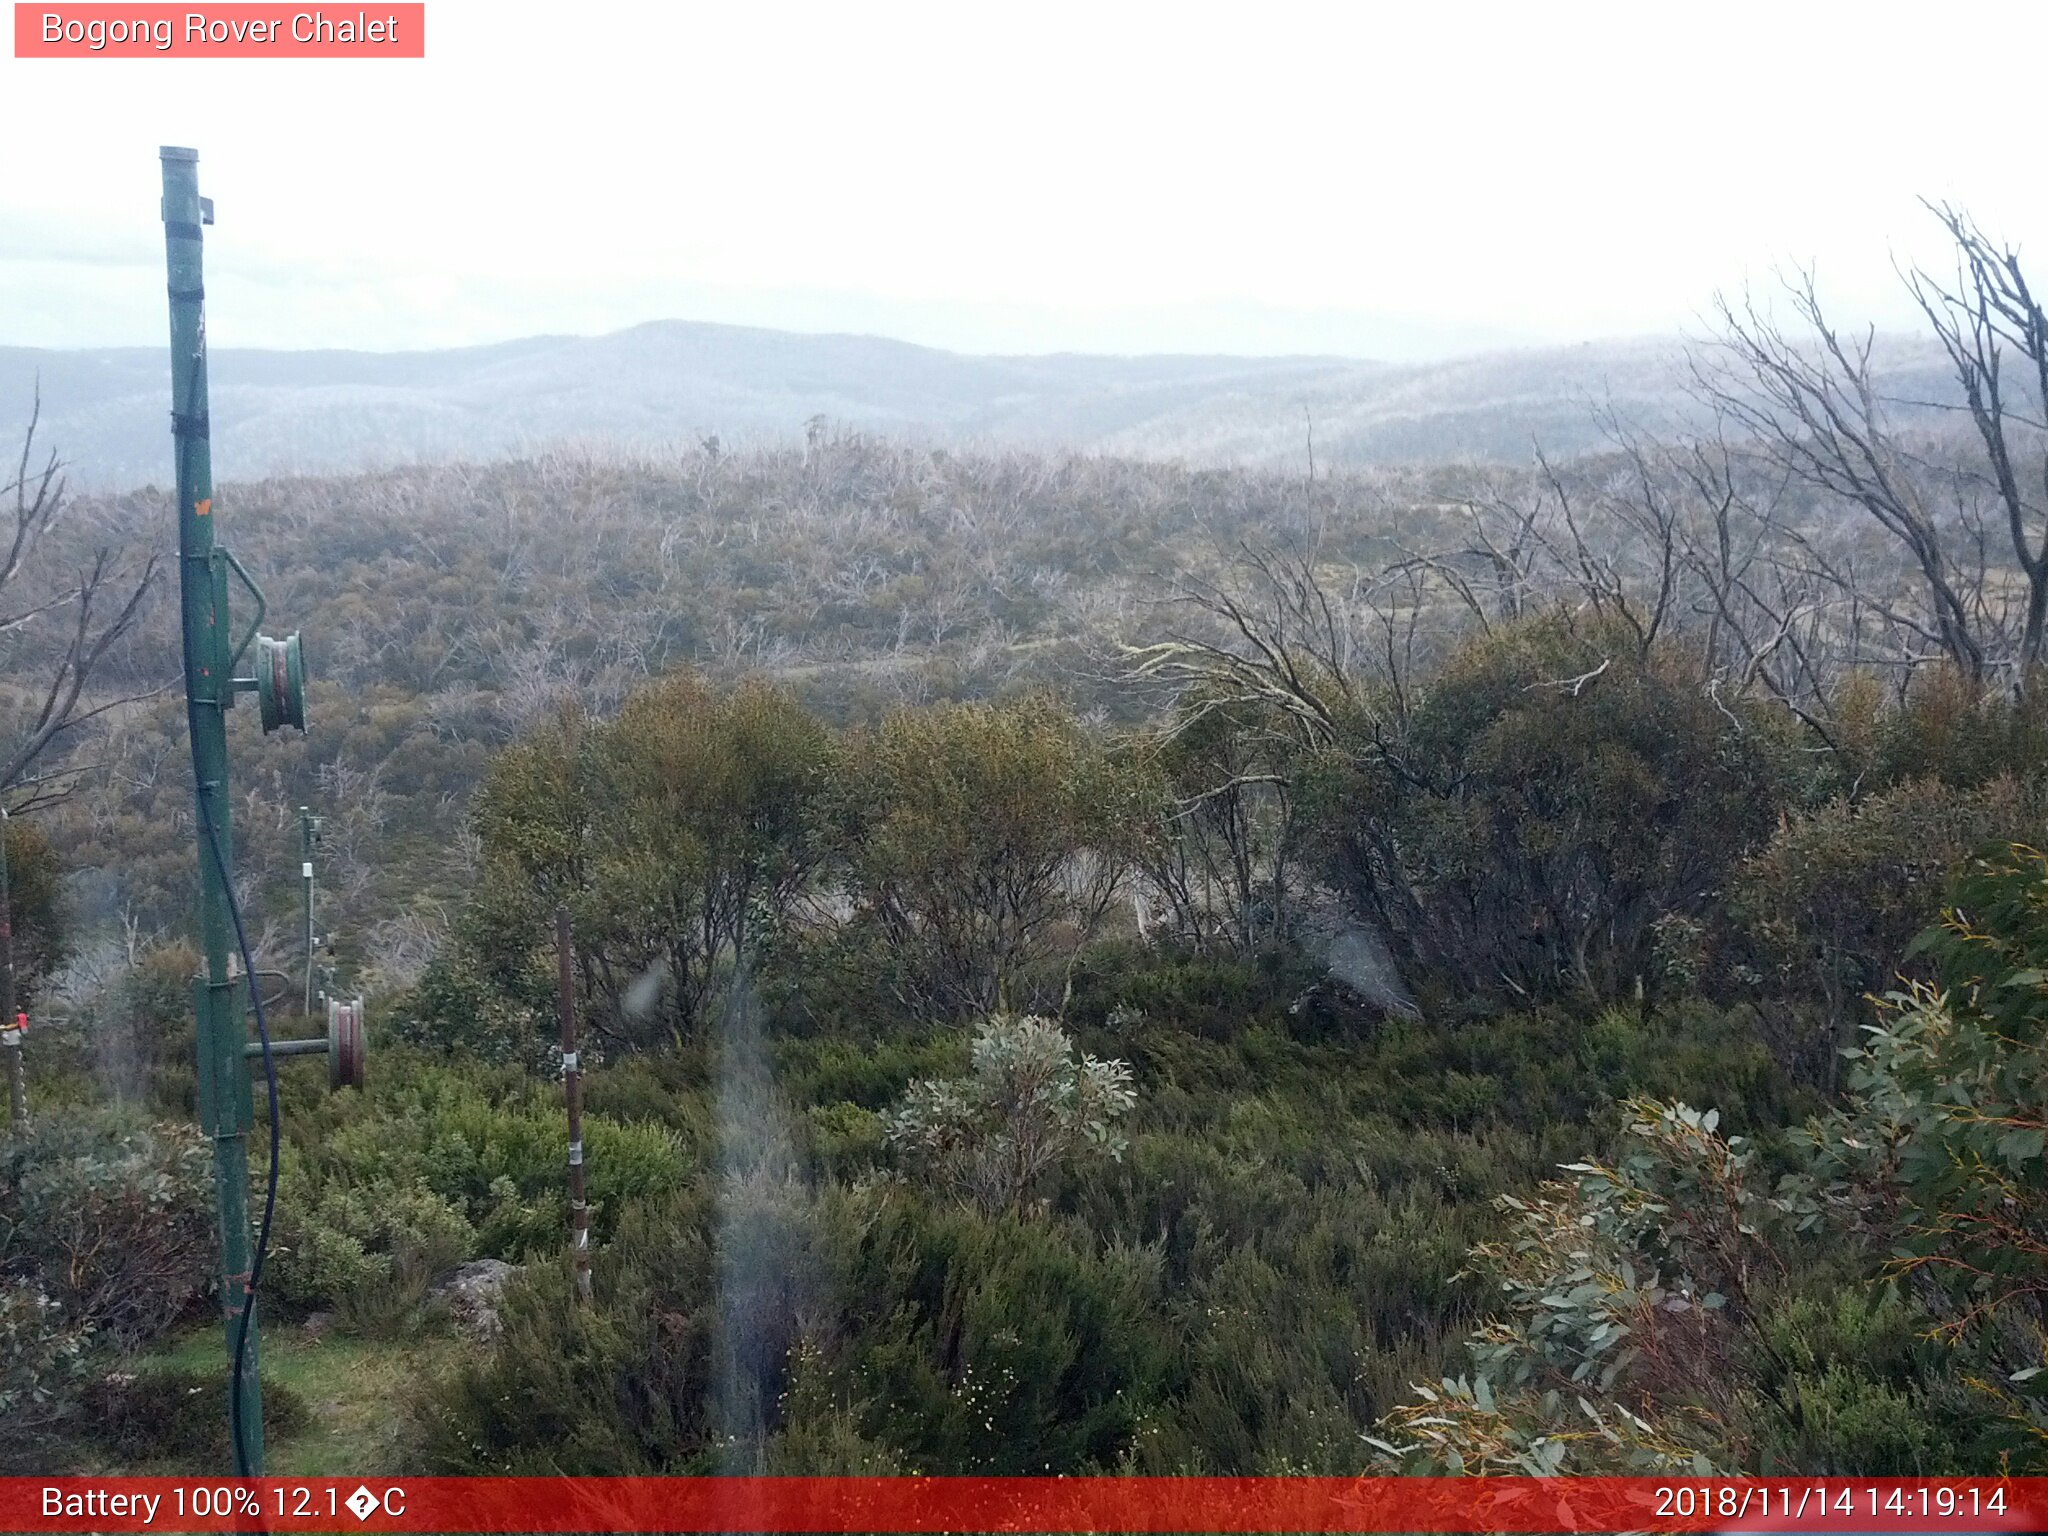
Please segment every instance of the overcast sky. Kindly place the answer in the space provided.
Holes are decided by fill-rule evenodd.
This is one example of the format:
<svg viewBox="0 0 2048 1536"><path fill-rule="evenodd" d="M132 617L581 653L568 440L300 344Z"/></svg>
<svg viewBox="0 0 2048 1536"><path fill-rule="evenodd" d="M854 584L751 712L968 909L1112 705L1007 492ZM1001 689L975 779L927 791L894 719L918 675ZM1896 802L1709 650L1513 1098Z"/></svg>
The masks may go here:
<svg viewBox="0 0 2048 1536"><path fill-rule="evenodd" d="M885 334L969 351L1320 351L1407 356L1682 328L1723 288L1810 260L1842 313L1900 322L1892 256L1930 250L1920 194L1964 201L1993 232L2048 253L2048 214L2026 73L2048 36L2048 7L1794 4L1232 4L950 4L429 0L425 61L0 60L0 345L163 344L165 330L157 146L192 145L220 214L208 242L209 330L215 345L428 347L682 318Z"/></svg>

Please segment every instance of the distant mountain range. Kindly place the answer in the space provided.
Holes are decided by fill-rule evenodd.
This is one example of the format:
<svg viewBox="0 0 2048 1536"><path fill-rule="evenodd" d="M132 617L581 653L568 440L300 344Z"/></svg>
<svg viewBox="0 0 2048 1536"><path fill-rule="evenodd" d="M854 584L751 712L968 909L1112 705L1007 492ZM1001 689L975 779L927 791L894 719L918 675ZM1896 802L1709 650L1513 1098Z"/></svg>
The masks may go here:
<svg viewBox="0 0 2048 1536"><path fill-rule="evenodd" d="M1693 414L1683 386L1683 346L1674 339L1647 339L1497 353L1443 362L1390 364L1331 357L967 356L869 336L803 334L668 320L598 337L539 337L480 347L401 353L221 349L210 356L215 475L222 480L377 468L399 463L491 459L564 441L635 445L693 444L715 434L728 448L802 439L808 421L937 444L1057 447L1214 463L1302 465L1311 432L1320 465L1430 461L1527 462L1535 442L1562 456L1596 444L1595 400L1655 427ZM16 431L40 379L45 437L73 467L74 484L111 491L169 480L168 363L164 349L0 350L0 437ZM1907 374L1931 366L1918 348L1898 359Z"/></svg>

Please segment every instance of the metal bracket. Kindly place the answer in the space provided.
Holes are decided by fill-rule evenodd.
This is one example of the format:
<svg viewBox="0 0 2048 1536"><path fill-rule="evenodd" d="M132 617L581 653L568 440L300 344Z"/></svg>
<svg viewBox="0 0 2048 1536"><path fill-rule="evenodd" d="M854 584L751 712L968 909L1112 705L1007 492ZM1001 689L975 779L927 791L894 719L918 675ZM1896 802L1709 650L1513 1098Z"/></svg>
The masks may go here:
<svg viewBox="0 0 2048 1536"><path fill-rule="evenodd" d="M199 1116L206 1132L217 1139L244 1133L253 1126L253 1109L246 1092L238 1092L234 1080L218 1078L219 1057L211 1051L211 1042L217 1033L239 1033L247 1006L241 975L213 984L203 974L192 981L202 1046L209 1047L196 1081Z"/></svg>
<svg viewBox="0 0 2048 1536"><path fill-rule="evenodd" d="M232 674L256 636L266 612L266 601L260 588L232 552L224 546L218 546L216 550L256 602L256 612L228 660L228 671ZM253 687L256 680L248 679ZM245 680L235 679L238 685Z"/></svg>
<svg viewBox="0 0 2048 1536"><path fill-rule="evenodd" d="M365 1072L364 1002L360 996L347 1003L329 999L327 1006L328 1028L325 1036L273 1040L268 1048L272 1057L291 1057L325 1055L329 1058L330 1088L363 1087ZM244 1044L243 1055L248 1060L260 1060L265 1052L261 1040Z"/></svg>

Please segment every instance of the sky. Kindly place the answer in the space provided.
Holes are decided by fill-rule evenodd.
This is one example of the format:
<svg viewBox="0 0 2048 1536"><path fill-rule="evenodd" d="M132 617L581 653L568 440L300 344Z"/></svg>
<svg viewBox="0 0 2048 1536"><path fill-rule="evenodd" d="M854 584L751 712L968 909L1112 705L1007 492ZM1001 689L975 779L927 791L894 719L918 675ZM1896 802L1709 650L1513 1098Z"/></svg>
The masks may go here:
<svg viewBox="0 0 2048 1536"><path fill-rule="evenodd" d="M1893 261L1940 257L1920 196L1955 200L2022 250L2048 250L2048 218L2025 79L1995 65L2040 56L2048 7L1981 4L1962 22L1927 4L1549 3L968 3L428 0L425 60L0 60L0 346L162 345L165 334L157 146L192 145L219 215L207 246L210 337L216 346L419 348L483 343L546 332L593 334L661 318L881 334L964 351L1315 353L1417 357L1698 328L1714 294L1811 263L1836 314L1888 326L1909 321Z"/></svg>

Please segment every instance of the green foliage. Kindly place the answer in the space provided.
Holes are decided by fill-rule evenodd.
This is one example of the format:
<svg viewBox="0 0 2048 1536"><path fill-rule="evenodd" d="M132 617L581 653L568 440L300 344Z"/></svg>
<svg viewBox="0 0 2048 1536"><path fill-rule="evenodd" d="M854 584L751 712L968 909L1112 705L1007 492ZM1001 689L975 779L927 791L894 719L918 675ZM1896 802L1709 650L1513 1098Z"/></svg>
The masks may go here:
<svg viewBox="0 0 2048 1536"><path fill-rule="evenodd" d="M537 1067L548 1059L554 977L541 935L547 931L538 911L503 884L487 887L463 914L449 943L425 966L419 980L397 1007L393 1031L399 1038L445 1052L494 1063L512 1062Z"/></svg>
<svg viewBox="0 0 2048 1536"><path fill-rule="evenodd" d="M1078 603L1120 586L1199 526L1227 541L1280 523L1327 518L1326 547L1337 557L1368 556L1398 537L1425 536L1442 489L1426 484L1391 528L1376 490L1334 495L1293 475L1191 472L1177 465L1001 452L941 452L851 437L806 450L617 458L560 451L502 463L406 468L367 478L291 477L236 487L235 547L317 642L307 737L272 737L236 778L257 800L236 814L237 861L262 911L297 911L297 805L311 804L330 819L320 863L322 926L337 934L343 975L376 991L409 987L442 924L482 883L463 829L492 757L574 696L600 719L649 676L695 664L727 683L749 668L775 669L824 721L873 720L907 699L986 698L1055 678L1128 716L1128 702L1070 665ZM36 813L70 869L93 872L91 915L128 913L146 933L187 931L193 873L183 708L170 696L105 718L110 759L137 770L92 780L71 800ZM177 603L154 603L127 654L107 657L100 678L114 689L155 687L176 671ZM85 559L109 527L147 538L161 511L139 494L97 502L52 532L71 558ZM55 665L58 630L14 635L25 669Z"/></svg>
<svg viewBox="0 0 2048 1536"><path fill-rule="evenodd" d="M16 1474L40 1470L87 1413L84 1393L106 1348L133 1349L171 1326L206 1293L213 1268L213 1182L204 1136L187 1124L154 1124L118 1110L77 1110L37 1122L31 1133L0 1141L0 1422L0 1469Z"/></svg>
<svg viewBox="0 0 2048 1536"><path fill-rule="evenodd" d="M898 1446L909 1468L1009 1475L1108 1470L1129 1455L1147 1408L1156 1403L1172 1357L1159 1310L1161 1276L1158 1254L1139 1247L1105 1247L1057 1225L998 1219L898 1199L882 1204L853 1256L845 1299L851 1335L843 1357L844 1378L873 1399L867 1434Z"/></svg>
<svg viewBox="0 0 2048 1536"><path fill-rule="evenodd" d="M62 862L55 846L38 826L14 816L4 823L8 877L9 915L12 927L18 998L25 1008L41 985L63 960L71 937L61 897Z"/></svg>
<svg viewBox="0 0 2048 1536"><path fill-rule="evenodd" d="M296 1170L282 1181L279 1222L268 1273L275 1295L285 1303L308 1308L333 1306L344 1328L366 1337L394 1336L418 1321L432 1285L472 1255L479 1245L476 1231L460 1210L428 1188L380 1182L363 1188L332 1181L316 1190Z"/></svg>
<svg viewBox="0 0 2048 1536"><path fill-rule="evenodd" d="M109 1342L132 1346L155 1336L185 1313L209 1285L214 1249L212 1179L206 1139L191 1125L146 1122L118 1111L81 1116L52 1116L37 1122L32 1132L0 1143L0 1276L41 1291L60 1307L65 1329L83 1329Z"/></svg>
<svg viewBox="0 0 2048 1536"><path fill-rule="evenodd" d="M886 1124L887 1139L909 1170L986 1213L1024 1213L1035 1206L1046 1183L1082 1157L1121 1158L1128 1144L1116 1125L1137 1102L1127 1063L1076 1054L1070 1036L1044 1019L1000 1016L983 1021L973 1035L971 1072L964 1079L916 1081Z"/></svg>
<svg viewBox="0 0 2048 1536"><path fill-rule="evenodd" d="M741 970L766 969L765 989L784 1012L817 1011L833 989L819 969L847 979L839 1006L858 1005L880 988L932 1018L1064 995L1082 948L1101 926L1135 855L1145 793L1138 774L1048 699L894 712L875 728L838 738L779 689L752 682L724 692L685 673L636 692L610 723L562 713L500 756L476 803L486 869L482 888L399 1011L405 1037L533 1065L543 1062L550 1010L549 913L557 901L571 908L578 985L599 1051L693 1038L720 988ZM815 916L836 903L851 909L852 921L821 935Z"/></svg>
<svg viewBox="0 0 2048 1536"><path fill-rule="evenodd" d="M1941 1071L2013 1107L2038 1102L1951 1041L1973 1008L2023 1043L2034 1023L1949 997L1947 1025L1887 1016L1850 1110L1913 1118L1872 1172L1845 1150L1838 1189L1763 1191L1791 1156L1781 1132L1827 1090L1831 1032L1887 974L1961 852L2039 821L2039 705L2004 707L1928 676L1896 707L1854 683L1828 717L1840 750L1820 754L1680 648L1556 612L1462 642L1441 613L1417 610L1431 664L1386 686L1313 674L1328 731L1307 734L1235 696L1196 693L1122 740L1145 701L1101 692L1071 709L1029 689L1072 656L1065 582L1122 582L1194 508L1226 537L1313 509L1338 561L1374 539L1343 498L1238 476L936 457L840 444L803 460L720 458L638 476L564 463L469 470L444 528L378 507L334 527L310 488L264 487L262 511L323 551L305 594L340 647L314 739L281 744L237 829L247 868L287 896L296 827L260 805L331 804L332 924L406 996L388 1049L366 1094L319 1099L290 1080L277 1298L373 1335L418 1328L433 1279L475 1253L528 1261L505 1306L506 1333L415 1404L427 1456L449 1471L1362 1471L1372 1429L1420 1379L1435 1399L1391 1423L1422 1465L1470 1469L1946 1470L1994 1464L1978 1421L2003 1393L2008 1443L2025 1444L2039 1332L2012 1271L1969 1249L1970 1223L2042 1170L1938 1096ZM50 821L148 922L179 922L191 872L177 755ZM598 1248L598 1304L569 1302L549 917L558 900L575 914ZM1329 981L1306 932L1338 895L1381 928L1430 1005L1425 1018L1380 1018ZM187 1103L187 957L149 957L118 993L158 1103ZM733 995L757 999L785 1123L739 1123L711 1023ZM16 1284L2 1332L58 1399L96 1335ZM971 1055L955 1025L1009 1007L1046 1013L1039 1038ZM1715 1103L1758 1141L1737 1146L1711 1122L1630 1098ZM174 709L127 725L138 764L176 740ZM632 625L556 621L590 591L631 605ZM729 1173L749 1138L788 1143L773 1172ZM1886 1291L1872 1276L1896 1241L1926 1278ZM946 642L932 597L961 598L976 638ZM1922 1308L1961 1259L1992 1277ZM1492 1325L1468 1255L1505 1284ZM733 680L755 661L784 667L782 686ZM408 497L446 496L432 476L391 480ZM643 678L694 656L718 673ZM1572 1182L1527 1192L1566 1158ZM1512 1195L1505 1241L1489 1203Z"/></svg>
<svg viewBox="0 0 2048 1536"><path fill-rule="evenodd" d="M1135 768L1147 778L1153 827L1137 848L1149 890L1162 902L1168 922L1159 937L1186 945L1198 954L1251 952L1274 945L1284 934L1285 900L1302 836L1289 781L1288 733L1270 711L1223 695L1219 690L1197 687L1179 701L1169 727L1138 739Z"/></svg>
<svg viewBox="0 0 2048 1536"><path fill-rule="evenodd" d="M1384 1432L1407 1443L1382 1445L1408 1469L1444 1473L1705 1472L1716 1459L1735 1455L1735 1327L1747 1316L1754 1276L1777 1261L1764 1236L1767 1201L1750 1187L1750 1155L1738 1138L1721 1138L1715 1112L1637 1100L1626 1107L1633 1148L1615 1166L1586 1162L1567 1165L1575 1180L1549 1182L1531 1197L1503 1196L1511 1233L1474 1249L1475 1258L1497 1274L1507 1313L1472 1336L1472 1375L1448 1379L1388 1416Z"/></svg>
<svg viewBox="0 0 2048 1536"><path fill-rule="evenodd" d="M811 1107L807 1112L807 1140L814 1162L824 1173L841 1178L856 1177L881 1163L888 1141L888 1123L881 1115L851 1103L841 1102L833 1105Z"/></svg>
<svg viewBox="0 0 2048 1536"><path fill-rule="evenodd" d="M151 945L108 978L70 998L55 1028L73 1039L81 1055L90 1061L100 1088L118 1102L144 1104L169 1116L189 1117L196 1114L195 1027L191 981L203 967L198 953L185 944ZM55 1030L44 1038L59 1038Z"/></svg>
<svg viewBox="0 0 2048 1536"><path fill-rule="evenodd" d="M503 1338L492 1354L432 1393L420 1409L425 1450L432 1466L461 1471L965 1470L1070 1471L1117 1466L1166 1365L1154 1262L1138 1252L1100 1254L1048 1224L994 1221L881 1192L806 1194L788 1186L720 1207L698 1195L635 1213L597 1263L597 1306L577 1308L563 1273L546 1271L508 1291Z"/></svg>
<svg viewBox="0 0 2048 1536"><path fill-rule="evenodd" d="M835 751L830 735L783 690L757 681L720 692L691 671L662 679L631 696L612 721L593 722L573 711L562 713L495 759L473 814L491 893L468 915L453 952L431 966L409 1008L414 1036L514 1056L530 1055L548 1016L546 955L552 910L559 902L570 909L579 979L604 1039L636 1043L691 1036L734 966L772 938L826 854L821 806Z"/></svg>
<svg viewBox="0 0 2048 1536"><path fill-rule="evenodd" d="M624 1055L586 1067L582 1086L585 1112L624 1123L641 1122L663 1125L681 1134L686 1146L704 1134L712 1111L709 1102L712 1052L708 1044L693 1044Z"/></svg>
<svg viewBox="0 0 2048 1536"><path fill-rule="evenodd" d="M1156 701L1070 664L1168 548L1196 583L1218 574L1195 525L1229 544L1316 526L1311 582L1398 544L1439 549L1456 478L1389 474L1370 483L822 441L805 454L693 454L635 467L575 458L244 487L243 550L325 643L308 738L271 741L236 818L240 869L271 916L296 912L297 803L325 809L321 920L423 1051L380 1046L369 1093L316 1098L317 1068L289 1070L277 1298L374 1334L419 1326L428 1284L471 1253L528 1261L507 1305L507 1339L424 1393L437 1465L533 1471L1360 1471L1369 1430L1419 1380L1436 1383L1440 1465L1686 1466L1943 1472L2037 1454L2037 1127L2031 939L1892 1007L1860 1057L1818 1181L1758 1202L1793 1154L1781 1132L1831 1090L1832 1050L1974 842L2039 829L2048 689L2011 704L1928 668L1905 690L1852 678L1822 710L1831 751L1737 689L1681 626L1655 645L1577 614L1505 621L1416 586L1416 659L1305 661L1328 741L1225 689ZM202 1292L211 1268L203 1166L121 1147L125 1129L52 1152L50 1198L94 1214L5 1228L0 1377L11 1450L34 1391L62 1431L96 1355ZM913 1091L939 1135L919 1170L950 1189L1006 1131L973 1097L961 1022L1002 1005L1044 1012L1087 1053L1131 1067L1122 1156L1074 1158L988 1210L890 1178L889 1111ZM190 920L189 784L175 699L107 717L122 772L37 815L72 872L79 913L175 933ZM38 1112L49 1135L92 1088L81 1043L136 1070L102 1082L172 1113L190 1110L189 953L165 945L31 1050ZM557 899L575 912L598 1246L599 1305L569 1303L549 928ZM720 1176L754 1126L722 1124L714 1020L739 978L756 992L792 1154L772 1179ZM1380 1018L1328 982L1305 923L1333 903L1378 923L1429 1006L1424 1019ZM125 1235L67 1280L97 1229L172 1245L178 1274L97 1331L78 1306L129 1261ZM1516 1195L1499 1328L1458 1352L1487 1307L1467 1252L1503 1240L1490 1201ZM1642 1114L1618 1130L1617 1104L1638 1095L1718 1106L1757 1146ZM12 829L23 958L57 887ZM2009 942L2033 917L1975 894L1955 931ZM1572 1300L1580 1267L1638 1276L1596 1307ZM1560 1160L1596 1171L1530 1196ZM1736 1189L1732 1259L1714 1188ZM158 1210L147 1170L186 1191ZM1912 1276L1878 1283L1895 1246ZM1072 707L1031 691L1057 676Z"/></svg>
<svg viewBox="0 0 2048 1536"><path fill-rule="evenodd" d="M1469 1373L1445 1377L1384 1418L1371 1442L1394 1468L1410 1472L1526 1474L1744 1471L1759 1474L1928 1475L2004 1469L2015 1450L2034 1451L2026 1435L2003 1432L1986 1417L1986 1394L2012 1408L2029 1371L1990 1386L1960 1363L1943 1339L1964 1329L1920 1308L1927 1291L1872 1285L1868 1238L1882 1248L1916 1235L1915 1220L1896 1203L1864 1202L1862 1230L1838 1223L1851 1198L1819 1199L1804 1172L1785 1178L1775 1196L1762 1193L1757 1156L1739 1137L1722 1137L1715 1113L1639 1100L1627 1106L1632 1149L1614 1163L1576 1162L1530 1197L1502 1197L1509 1233L1476 1246L1473 1257L1499 1280L1505 1311L1471 1335ZM1875 1130L1833 1117L1815 1137L1823 1169L1881 1156Z"/></svg>
<svg viewBox="0 0 2048 1536"><path fill-rule="evenodd" d="M826 854L821 801L830 781L835 748L824 728L782 689L751 681L725 694L687 673L630 696L604 735L605 794L618 802L601 817L584 899L574 910L579 935L600 995L610 1000L620 979L658 973L684 1033L700 1019L723 966L753 955L787 916Z"/></svg>
<svg viewBox="0 0 2048 1536"><path fill-rule="evenodd" d="M1216 1028L1186 962L1147 963L1125 951L1123 963L1088 962L1074 1034L1129 1061L1137 1102L1114 1122L1123 1158L1083 1158L1046 1185L1047 1206L1031 1220L873 1177L888 1109L913 1081L958 1081L973 1068L955 1035L808 1033L771 1040L776 1086L788 1098L799 1157L785 1174L721 1177L709 1148L753 1135L752 1122L720 1127L701 1049L641 1053L592 1079L678 1128L697 1150L677 1188L629 1201L597 1249L597 1306L575 1308L565 1272L542 1264L512 1288L503 1340L419 1406L432 1464L458 1472L579 1470L1361 1472L1372 1450L1361 1437L1421 1379L1440 1377L1478 1299L1463 1271L1468 1248L1489 1237L1487 1203L1606 1131L1617 1097L1686 1080L1708 1083L1780 1123L1799 1108L1744 1015L1695 1004L1578 1021L1561 1009L1436 1028L1413 1021L1295 1033L1294 976L1257 964L1201 971L1244 1009L1237 1029ZM1136 1016L1117 991L1150 998L1162 1014Z"/></svg>
<svg viewBox="0 0 2048 1536"><path fill-rule="evenodd" d="M1998 1465L1980 1395L1955 1373L1953 1352L1930 1332L1930 1318L1891 1287L1872 1287L1866 1274L1837 1261L1811 1264L1760 1302L1750 1422L1757 1441L1753 1464L1761 1474L1793 1471L1810 1475L1935 1476Z"/></svg>
<svg viewBox="0 0 2048 1536"><path fill-rule="evenodd" d="M905 1030L888 1038L876 1039L839 1035L787 1038L774 1042L775 1077L785 1092L799 1102L828 1104L843 1101L876 1111L891 1107L914 1078L963 1070L968 1059L967 1039L951 1030L925 1038L920 1031Z"/></svg>
<svg viewBox="0 0 2048 1536"><path fill-rule="evenodd" d="M1818 1228L1826 1213L1797 1178L1765 1195L1756 1154L1738 1137L1722 1137L1715 1113L1639 1100L1628 1106L1630 1151L1613 1163L1578 1162L1532 1196L1503 1198L1509 1232L1474 1248L1475 1261L1498 1279L1505 1311L1471 1336L1469 1371L1416 1390L1416 1400L1387 1415L1372 1442L1401 1471L1525 1474L1735 1470L1764 1475L1933 1475L1996 1470L2011 1442L1987 1434L1982 1400L1931 1330L1932 1320L1903 1292L1870 1284L1861 1244L1846 1232Z"/></svg>
<svg viewBox="0 0 2048 1536"><path fill-rule="evenodd" d="M1505 991L1517 996L1614 998L1656 980L1655 923L1709 910L1732 863L1767 835L1779 801L1777 721L1753 707L1716 705L1683 652L1654 648L1559 613L1469 640L1424 690L1356 708L1337 749L1317 755L1305 768L1303 794L1337 884L1384 928L1405 964L1461 993Z"/></svg>
<svg viewBox="0 0 2048 1536"><path fill-rule="evenodd" d="M1054 1004L1063 996L1082 947L1099 929L1136 852L1148 801L1142 779L1046 696L1034 695L1008 705L952 705L892 712L879 726L850 736L839 835L851 893L865 918L879 927L898 962L890 977L901 996L921 1013L940 1018Z"/></svg>
<svg viewBox="0 0 2048 1536"><path fill-rule="evenodd" d="M1224 1041L1264 1015L1276 1022L1287 1015L1283 1010L1321 978L1320 968L1292 950L1270 951L1253 960L1234 956L1206 956L1124 943L1097 945L1077 969L1068 1015L1096 1020L1119 1014L1122 1018L1168 1021L1174 1030Z"/></svg>
<svg viewBox="0 0 2048 1536"><path fill-rule="evenodd" d="M2017 699L2005 689L1987 691L1971 684L1950 665L1918 668L1904 698L1894 708L1881 708L1877 686L1867 679L1849 679L1836 706L1844 721L1845 770L1864 775L1866 788L1886 788L1918 780L1934 780L1959 789L1979 788L2003 776L2022 777L2034 772L2048 755L2048 702L2037 688Z"/></svg>
<svg viewBox="0 0 2048 1536"><path fill-rule="evenodd" d="M332 1096L295 1115L282 1174L275 1278L279 1294L296 1306L341 1308L343 1321L363 1331L388 1331L416 1315L430 1285L465 1260L479 1255L520 1260L558 1250L567 1233L566 1126L560 1099L508 1070L494 1083L411 1052L387 1061L365 1095ZM594 1230L604 1238L625 1201L674 1187L683 1180L689 1160L675 1132L660 1125L591 1113L583 1123Z"/></svg>
<svg viewBox="0 0 2048 1536"><path fill-rule="evenodd" d="M2048 830L2048 780L1997 775L1968 788L1933 777L1911 779L1853 802L1838 800L1784 821L1764 849L1744 863L1731 887L1730 915L1745 939L1749 975L1786 1000L1777 1045L1795 1071L1829 1088L1837 1085L1840 1055L1866 994L1888 990L1913 936L1936 918L1946 885L1970 854L1990 842L2029 841ZM1809 1034L1792 1027L1802 1015L1816 1018Z"/></svg>
<svg viewBox="0 0 2048 1536"><path fill-rule="evenodd" d="M714 1362L720 1317L716 1214L704 1183L627 1207L611 1240L597 1248L593 1260L595 1305L578 1305L566 1265L538 1265L507 1286L499 1309L502 1331L494 1349L425 1392L416 1407L421 1452L430 1468L447 1472L594 1475L720 1471L722 1411L737 1393L736 1371L720 1383ZM793 1309L771 1292L750 1297L756 1361L776 1375L751 1384L750 1401L773 1405L780 1395L779 1368L766 1339L794 1340L798 1333ZM807 1211L781 1200L756 1217L755 1236L777 1227L801 1245ZM799 1261L779 1271L786 1278L805 1269Z"/></svg>
<svg viewBox="0 0 2048 1536"><path fill-rule="evenodd" d="M205 1139L189 1125L155 1124L118 1111L44 1116L30 1133L0 1141L0 1423L0 1471L43 1470L61 1436L76 1428L86 1407L82 1397L104 1348L129 1349L157 1336L195 1305L210 1283L213 1251L212 1186Z"/></svg>
<svg viewBox="0 0 2048 1536"><path fill-rule="evenodd" d="M2048 1441L2048 1333L2040 1298L2048 1279L2048 1127L2040 1108L2048 1098L2048 856L2018 846L1973 859L1957 882L1945 920L1919 942L1935 967L1935 979L1889 995L1883 1016L1851 1058L1848 1105L1811 1127L1820 1164L1865 1223L1883 1233L1894 1253L1893 1268L1938 1300L1939 1332L1961 1352L2031 1461Z"/></svg>
<svg viewBox="0 0 2048 1536"><path fill-rule="evenodd" d="M220 1372L148 1367L109 1373L93 1383L84 1396L93 1443L125 1464L158 1463L186 1474L230 1463L231 1448ZM265 1437L271 1441L300 1433L313 1418L303 1399L288 1386L266 1376L262 1383L262 1413Z"/></svg>
<svg viewBox="0 0 2048 1536"><path fill-rule="evenodd" d="M90 1325L75 1320L36 1283L10 1278L0 1282L0 1414L8 1429L0 1439L0 1474L21 1475L43 1469L52 1436L67 1426L80 1411L82 1390L90 1378Z"/></svg>

